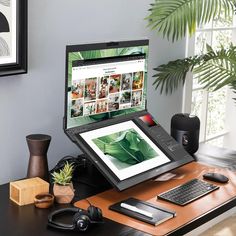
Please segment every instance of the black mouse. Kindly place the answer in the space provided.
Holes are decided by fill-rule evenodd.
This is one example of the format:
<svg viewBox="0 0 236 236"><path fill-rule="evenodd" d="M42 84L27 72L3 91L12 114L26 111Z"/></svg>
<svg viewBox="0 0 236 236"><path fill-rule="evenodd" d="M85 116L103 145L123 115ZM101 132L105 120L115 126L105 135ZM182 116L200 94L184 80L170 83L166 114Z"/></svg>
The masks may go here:
<svg viewBox="0 0 236 236"><path fill-rule="evenodd" d="M225 176L225 175L217 173L207 173L203 175L203 177L204 179L213 181L221 183L227 183L229 181L228 177Z"/></svg>

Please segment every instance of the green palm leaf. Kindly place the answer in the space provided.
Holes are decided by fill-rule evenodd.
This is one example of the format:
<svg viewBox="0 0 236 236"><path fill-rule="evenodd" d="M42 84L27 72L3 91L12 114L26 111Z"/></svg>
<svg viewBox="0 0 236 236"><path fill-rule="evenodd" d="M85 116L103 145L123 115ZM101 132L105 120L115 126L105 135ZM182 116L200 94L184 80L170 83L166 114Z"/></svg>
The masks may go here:
<svg viewBox="0 0 236 236"><path fill-rule="evenodd" d="M164 89L166 93L171 93L175 90L182 84L185 82L187 72L191 71L196 74L195 78L207 89L211 89L215 91L229 84L235 93L236 91L236 46L231 45L227 50L222 47L219 51L214 51L208 44L207 46L208 51L205 55L199 56L191 57L183 59L179 59L175 61L171 61L165 65L161 65L155 69L158 73L153 76L156 78L153 84L157 90L159 86L161 94Z"/></svg>
<svg viewBox="0 0 236 236"><path fill-rule="evenodd" d="M223 47L218 51L214 51L209 45L208 48L208 52L204 55L203 55L201 63L195 67L194 72L195 73L197 73L197 79L198 77L200 83L204 85L204 88L211 89L215 91L227 85L234 84L234 81L236 81L236 47L232 45L230 45L229 49L224 49Z"/></svg>
<svg viewBox="0 0 236 236"><path fill-rule="evenodd" d="M186 77L186 75L188 71L192 71L194 66L198 63L200 63L201 58L198 56L194 56L196 57L191 57L183 59L179 59L174 61L171 61L166 64L161 65L153 69L158 72L152 77L155 77L155 82L154 80L153 85L155 85L156 90L159 86L161 94L164 90L166 94L170 92L171 93L179 87L179 86L184 84Z"/></svg>
<svg viewBox="0 0 236 236"><path fill-rule="evenodd" d="M150 13L145 19L149 21L148 25L152 30L155 29L165 37L170 38L174 41L184 37L188 31L191 36L196 30L197 26L207 23L215 17L219 15L223 10L226 15L232 15L234 12L234 5L236 2L236 0L155 0L155 2L151 4Z"/></svg>

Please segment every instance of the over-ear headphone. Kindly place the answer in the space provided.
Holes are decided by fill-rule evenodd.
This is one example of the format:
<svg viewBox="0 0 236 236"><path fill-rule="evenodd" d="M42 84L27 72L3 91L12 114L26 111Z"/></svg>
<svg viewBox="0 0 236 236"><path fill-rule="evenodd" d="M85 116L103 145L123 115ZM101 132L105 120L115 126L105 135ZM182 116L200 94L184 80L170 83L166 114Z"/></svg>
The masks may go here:
<svg viewBox="0 0 236 236"><path fill-rule="evenodd" d="M103 218L101 209L92 205L90 205L87 210L87 211L77 208L68 208L56 210L49 214L48 219L48 226L56 229L65 230L86 231L89 227L91 224L102 223L103 223ZM71 213L71 212L76 214L73 215L72 224L65 224L54 220L55 216L56 216L67 213Z"/></svg>

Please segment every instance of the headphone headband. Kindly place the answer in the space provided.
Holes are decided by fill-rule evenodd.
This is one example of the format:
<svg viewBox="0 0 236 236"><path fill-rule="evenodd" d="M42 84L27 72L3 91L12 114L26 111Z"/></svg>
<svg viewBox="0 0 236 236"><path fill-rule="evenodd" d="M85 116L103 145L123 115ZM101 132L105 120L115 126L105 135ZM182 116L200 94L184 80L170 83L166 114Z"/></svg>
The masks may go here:
<svg viewBox="0 0 236 236"><path fill-rule="evenodd" d="M102 223L102 214L101 209L98 208L91 205L88 209L87 211L77 208L67 208L56 210L52 212L48 215L48 226L54 228L62 230L73 230L86 231L90 224L97 223ZM73 220L72 224L65 224L54 220L55 215L61 215L67 213L72 213L70 212L74 213Z"/></svg>
<svg viewBox="0 0 236 236"><path fill-rule="evenodd" d="M59 209L54 211L48 215L48 225L52 227L58 228L59 229L70 230L74 230L75 228L74 224L66 224L54 221L53 218L56 215L58 215L72 212L75 213L79 212L81 210L78 208L67 208L63 209Z"/></svg>

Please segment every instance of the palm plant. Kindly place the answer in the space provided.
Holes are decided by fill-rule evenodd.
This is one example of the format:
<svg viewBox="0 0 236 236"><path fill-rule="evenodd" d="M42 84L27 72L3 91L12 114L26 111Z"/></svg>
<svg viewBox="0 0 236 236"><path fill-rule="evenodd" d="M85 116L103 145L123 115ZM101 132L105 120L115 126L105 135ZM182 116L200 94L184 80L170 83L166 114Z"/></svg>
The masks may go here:
<svg viewBox="0 0 236 236"><path fill-rule="evenodd" d="M216 51L207 45L207 52L202 55L171 61L166 64L161 65L153 69L158 72L153 76L155 80L153 84L156 88L160 87L161 94L164 90L166 93L171 92L176 89L185 82L186 74L190 71L197 74L200 82L207 89L217 90L228 84L236 93L236 47L232 45L227 49L222 46L220 50ZM149 21L148 25L152 30L156 30L169 40L175 41L184 37L188 32L190 36L195 32L197 27L207 23L223 12L225 16L233 15L235 10L236 0L156 0L151 5L149 17L145 18Z"/></svg>

